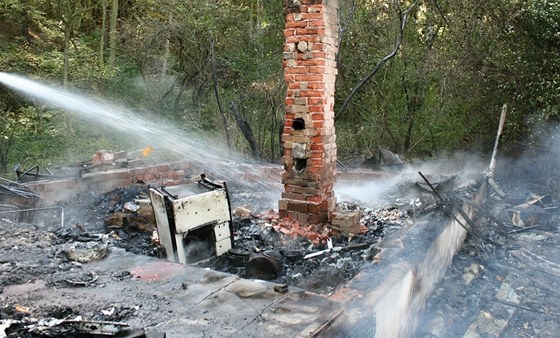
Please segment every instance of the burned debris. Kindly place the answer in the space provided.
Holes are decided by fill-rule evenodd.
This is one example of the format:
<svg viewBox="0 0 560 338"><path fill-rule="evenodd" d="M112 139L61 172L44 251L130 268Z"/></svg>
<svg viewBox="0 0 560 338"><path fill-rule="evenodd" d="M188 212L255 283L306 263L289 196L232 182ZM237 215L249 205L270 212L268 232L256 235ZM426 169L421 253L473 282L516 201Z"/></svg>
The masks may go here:
<svg viewBox="0 0 560 338"><path fill-rule="evenodd" d="M340 212L349 212L360 216L353 229L302 224L292 221L279 219L276 211L253 212L249 208L236 205L229 218L230 203L250 202L243 191L238 191L243 198L230 201L223 185L213 185L208 187L198 182L170 188L150 187L143 184L134 184L128 187L122 187L98 196L88 193L81 194L77 199L83 203L90 203L94 207L87 210L85 205L79 209L87 214L67 227L56 232L61 237L77 242L103 243L102 236L114 245L139 253L158 256L173 261L184 262L235 274L245 278L256 278L299 287L315 292L326 293L332 292L349 280L377 253L376 245L383 235L411 224L410 212L393 207L376 210L361 207L356 203L339 203ZM162 202L163 207L153 206L156 213L163 215L163 224L152 218L143 218L141 210L150 194ZM162 232L163 226L167 226L184 216L188 222L182 222L181 227L191 224L182 235L163 237L176 233L176 230ZM215 240L219 235L230 244L223 250L218 247ZM68 211L69 218L77 217L77 213ZM224 231L216 231L221 223L225 225ZM183 251L179 257L177 248L180 243ZM209 185L207 178L202 178L201 182ZM158 232L153 235L157 224ZM206 212L192 217L202 211ZM177 213L170 212L174 208Z"/></svg>
<svg viewBox="0 0 560 338"><path fill-rule="evenodd" d="M44 180L57 180L73 178L80 178L84 174L121 168L126 168L131 167L141 161L141 159L129 158L127 151L109 152L105 150L100 150L93 155L91 160L86 161L82 161L78 163L55 168L54 173L47 167L42 168L38 165L31 166L30 168L23 168L18 162L15 166L13 170L17 177L19 182L30 182ZM137 152L146 158L154 149L150 146Z"/></svg>
<svg viewBox="0 0 560 338"><path fill-rule="evenodd" d="M385 194L383 207L378 209L363 207L361 202L339 202L331 225L305 224L281 218L274 209L252 210L252 198L257 195L236 185L234 190L201 176L196 182L172 187L165 187L135 183L103 193L84 192L61 204L65 211L65 223L62 228L55 222L46 222L47 226L39 229L35 226L20 227L16 233L13 227L5 228L2 237L20 237L21 244L13 243L5 247L8 256L23 250L37 256L48 247L49 256L42 258L41 264L19 263L5 255L0 266L2 286L24 284L38 274L45 275L47 285L78 289L93 289L107 286L107 280L124 281L138 278L131 268L106 275L87 267L92 262L101 260L119 247L137 253L177 261L181 257L190 265L228 273L240 278L259 279L274 282L276 294L289 294L295 288L334 297L339 290L355 279L357 274L373 264L382 264L394 249L408 248L409 253L421 255L416 249L426 245L418 242L419 236L398 236L421 217L420 225L437 218L449 218L452 212L460 215L457 205L472 204L477 217L457 216L469 233L466 247L477 251L471 257L486 257L503 249L512 238L531 238L536 241L549 241L555 224L557 195L537 191L524 197L511 193L508 184L496 179L497 184L507 193L505 198L489 187L491 204L473 204L472 197L483 177L477 176L478 180L461 181L455 176L422 175L414 179L402 180ZM463 283L477 286L483 276L493 269L503 270L495 280L499 282L513 278L509 261L493 264L466 259L462 264L456 263ZM163 243L160 224L153 215L154 203L151 194L156 194L163 206L159 211L168 224L187 214L187 226L182 233L170 229L168 234L179 234L168 250ZM552 267L550 257L518 249L508 252L517 260ZM58 321L83 315L93 322L113 321L76 310L73 316L57 319L58 325L69 325ZM32 316L25 314L14 315L6 309L3 319L16 320ZM17 326L20 333L43 324L29 320L29 326ZM21 274L18 280L3 279L13 272ZM511 298L500 299L502 305L511 308ZM222 248L218 247L220 237L231 245ZM417 277L415 288L420 288L424 282L422 277ZM516 303L517 309L532 308L526 304ZM221 225L227 226L227 231L215 230ZM430 231L425 227L412 234ZM115 323L127 324L125 318ZM18 303L8 302L8 306L14 307ZM179 257L178 245L184 252ZM385 250L382 256L379 251L382 246ZM184 291L191 287L184 283Z"/></svg>
<svg viewBox="0 0 560 338"><path fill-rule="evenodd" d="M0 178L0 218L13 222L33 222L35 214L33 213L40 206L41 196L27 187L19 183L2 178Z"/></svg>
<svg viewBox="0 0 560 338"><path fill-rule="evenodd" d="M429 301L418 332L419 337L483 336L518 337L553 337L557 335L560 310L558 298L558 246L560 242L558 206L560 202L560 192L555 183L558 178L558 155L556 151L549 151L532 154L513 163L504 160L496 166L493 185L489 185L489 197L484 205L477 206L477 218L474 223L475 230L484 234L494 242L484 241L475 236L468 236L451 267Z"/></svg>

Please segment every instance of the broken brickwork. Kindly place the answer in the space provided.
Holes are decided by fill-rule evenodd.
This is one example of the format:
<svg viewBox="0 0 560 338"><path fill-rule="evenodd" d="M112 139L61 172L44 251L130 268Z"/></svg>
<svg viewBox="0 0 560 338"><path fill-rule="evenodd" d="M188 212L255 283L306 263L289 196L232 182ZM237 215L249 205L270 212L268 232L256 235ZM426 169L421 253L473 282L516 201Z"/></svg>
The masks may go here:
<svg viewBox="0 0 560 338"><path fill-rule="evenodd" d="M283 59L283 67L288 89L285 101L285 123L282 138L284 149L284 172L282 178L284 189L279 205L280 218L288 217L301 223L326 223L331 220L336 202L333 190L336 164L336 139L334 125L334 95L337 70L336 59L338 36L337 0L285 0L286 23L284 32L285 40Z"/></svg>

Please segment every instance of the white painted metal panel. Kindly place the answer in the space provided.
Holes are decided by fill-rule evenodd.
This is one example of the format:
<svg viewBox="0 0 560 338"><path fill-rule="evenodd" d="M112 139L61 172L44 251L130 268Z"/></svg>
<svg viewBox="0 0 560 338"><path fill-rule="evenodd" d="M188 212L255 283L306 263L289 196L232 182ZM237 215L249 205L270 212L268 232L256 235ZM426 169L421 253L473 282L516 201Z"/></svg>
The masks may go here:
<svg viewBox="0 0 560 338"><path fill-rule="evenodd" d="M230 238L231 234L230 232L229 223L225 223L217 224L214 228L215 241L220 241L227 238Z"/></svg>
<svg viewBox="0 0 560 338"><path fill-rule="evenodd" d="M150 188L149 192L153 210L157 226L158 235L160 242L166 250L167 256L167 260L172 262L176 262L175 254L172 249L173 248L174 234L171 234L168 218L167 211L165 204L165 199L163 195L156 190Z"/></svg>
<svg viewBox="0 0 560 338"><path fill-rule="evenodd" d="M174 214L176 229L176 233L187 233L188 231L204 225L228 222L230 219L230 211L225 190L216 190L196 195L179 199L173 201Z"/></svg>
<svg viewBox="0 0 560 338"><path fill-rule="evenodd" d="M179 263L186 264L187 264L186 250L185 249L183 239L183 234L176 234L175 237L176 244L177 250L177 256Z"/></svg>
<svg viewBox="0 0 560 338"><path fill-rule="evenodd" d="M219 256L225 253L230 249L232 248L230 238L225 238L225 239L218 241L215 242L216 254L218 256Z"/></svg>

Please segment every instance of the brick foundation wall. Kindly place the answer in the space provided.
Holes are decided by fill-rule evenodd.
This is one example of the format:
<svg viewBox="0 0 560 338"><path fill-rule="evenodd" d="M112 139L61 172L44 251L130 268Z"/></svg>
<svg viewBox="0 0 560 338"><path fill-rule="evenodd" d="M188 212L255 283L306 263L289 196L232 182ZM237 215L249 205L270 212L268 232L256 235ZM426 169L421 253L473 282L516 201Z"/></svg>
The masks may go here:
<svg viewBox="0 0 560 338"><path fill-rule="evenodd" d="M162 164L155 164L132 168L110 170L86 174L81 177L71 178L62 180L29 182L24 184L42 197L42 206L51 206L68 199L82 192L89 191L104 193L123 186L128 186L138 181L155 186L171 186L185 183L194 176L205 174L212 180L222 180L231 185L235 179L241 182L264 182L269 185L278 180L282 168L275 166L260 166L225 163L213 163L212 168L205 168L189 162L182 161ZM223 176L224 171L228 173L227 177Z"/></svg>
<svg viewBox="0 0 560 338"><path fill-rule="evenodd" d="M286 217L301 223L326 223L330 221L336 204L336 199L333 192L336 164L336 139L334 125L334 95L337 70L335 58L338 48L338 26L337 9L338 5L336 0L284 0L286 18L283 63L285 78L288 87L285 103L285 124L282 137L284 148L284 172L281 179L285 189L279 204L279 212L281 219Z"/></svg>

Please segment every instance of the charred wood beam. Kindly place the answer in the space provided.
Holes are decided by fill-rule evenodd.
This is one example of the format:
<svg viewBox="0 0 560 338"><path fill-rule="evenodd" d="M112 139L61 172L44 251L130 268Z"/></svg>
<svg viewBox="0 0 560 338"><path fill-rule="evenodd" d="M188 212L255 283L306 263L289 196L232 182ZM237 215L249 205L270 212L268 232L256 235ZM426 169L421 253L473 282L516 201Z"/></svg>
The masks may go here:
<svg viewBox="0 0 560 338"><path fill-rule="evenodd" d="M487 210L481 206L461 196L455 195L453 198L463 203L465 203L471 206L486 217L499 226L502 231L506 228L505 224L501 221L499 220Z"/></svg>
<svg viewBox="0 0 560 338"><path fill-rule="evenodd" d="M496 160L499 142L504 127L506 116L507 108L507 104L504 104L502 108L500 119L494 146L493 151L488 169L487 168L486 174L489 178L493 178L495 169L496 167Z"/></svg>
<svg viewBox="0 0 560 338"><path fill-rule="evenodd" d="M469 234L474 237L483 241L491 244L497 246L502 246L502 244L496 242L489 238L484 234L476 233L473 231L474 223L458 203L457 200L449 200L442 197L439 193L424 175L419 171L418 173L430 188L434 194L442 203L442 205L453 219ZM457 217L456 212L460 215L467 224L465 224Z"/></svg>

